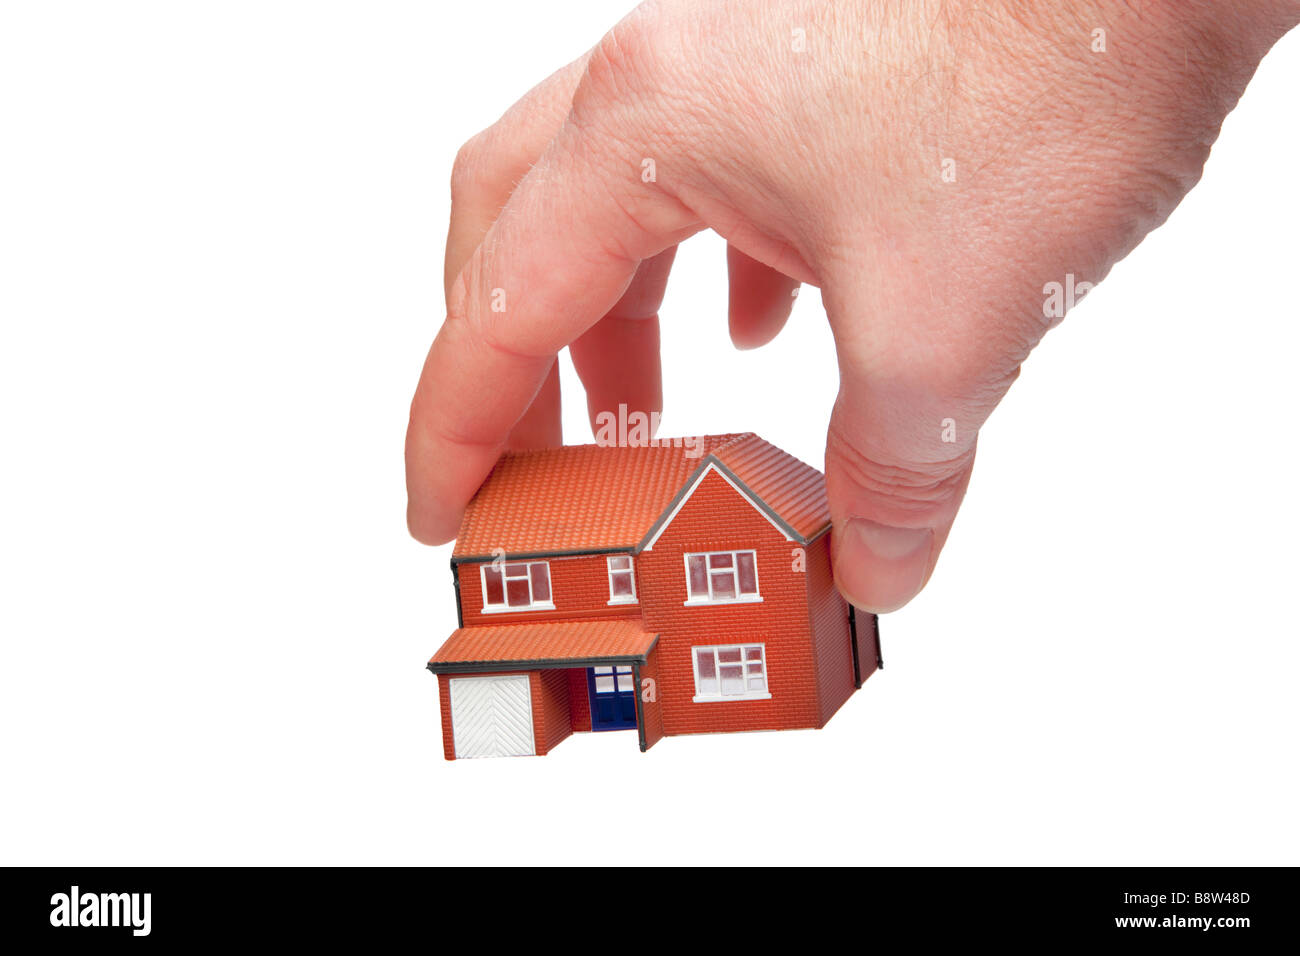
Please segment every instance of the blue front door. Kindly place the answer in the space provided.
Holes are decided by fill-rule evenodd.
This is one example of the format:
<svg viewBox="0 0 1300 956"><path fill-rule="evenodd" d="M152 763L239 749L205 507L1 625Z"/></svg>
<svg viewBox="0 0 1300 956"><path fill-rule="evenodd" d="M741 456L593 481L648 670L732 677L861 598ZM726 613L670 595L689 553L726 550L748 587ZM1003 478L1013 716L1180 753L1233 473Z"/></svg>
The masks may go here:
<svg viewBox="0 0 1300 956"><path fill-rule="evenodd" d="M596 667L588 669L588 682L593 731L635 728L636 724L634 676L630 665Z"/></svg>

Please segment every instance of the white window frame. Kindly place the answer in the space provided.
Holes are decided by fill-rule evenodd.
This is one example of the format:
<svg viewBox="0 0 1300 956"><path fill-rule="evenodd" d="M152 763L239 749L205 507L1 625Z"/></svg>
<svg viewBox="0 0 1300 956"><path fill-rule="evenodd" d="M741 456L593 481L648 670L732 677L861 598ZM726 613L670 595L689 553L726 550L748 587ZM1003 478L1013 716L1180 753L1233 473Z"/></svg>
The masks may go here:
<svg viewBox="0 0 1300 956"><path fill-rule="evenodd" d="M739 549L734 551L688 552L683 555L686 591L687 599L683 602L684 606L724 605L746 603L761 603L763 600L759 583L757 554L755 549ZM709 568L709 559L716 555L730 555L732 559L731 571L736 596L731 598L714 598L713 593L713 574L715 569ZM704 557L706 564L706 583L709 593L709 597L696 597L691 592L690 561L691 557ZM751 594L741 594L739 587L738 558L740 554L748 554L753 557L755 592Z"/></svg>
<svg viewBox="0 0 1300 956"><path fill-rule="evenodd" d="M703 703L751 700L763 700L771 698L766 645L760 642L751 642L744 644L712 645L700 645L691 647L691 657L695 688L694 703ZM738 650L742 653L740 665L743 670L744 693L725 695L722 692L721 666L735 666L734 664L722 665L718 659L719 651ZM715 679L718 687L718 692L707 694L700 693L700 678L698 662L698 654L702 651L712 651L714 658ZM764 687L764 691L752 691L748 688L750 677L749 667L753 663L747 659L747 650L758 647L761 652L761 667Z"/></svg>
<svg viewBox="0 0 1300 956"><path fill-rule="evenodd" d="M549 570L549 561L507 561L499 563L491 562L480 565L480 573L483 614L499 613L516 613L555 609L553 584ZM530 603L526 605L489 604L486 583L486 573L489 568L499 568L502 579L502 602L508 602L508 580L518 580L520 576L508 577L506 571L507 566L521 564L526 568L524 579L528 581ZM543 565L546 569L547 583L551 590L551 600L541 602L533 600L532 583L532 567L536 565Z"/></svg>
<svg viewBox="0 0 1300 956"><path fill-rule="evenodd" d="M607 555L607 572L609 588L609 596L608 605L628 605L638 603L635 570L635 562L630 554ZM631 582L632 590L631 595L616 595L614 588L614 574L627 574ZM629 567L616 569L613 565L614 559L626 559Z"/></svg>
<svg viewBox="0 0 1300 956"><path fill-rule="evenodd" d="M633 669L631 665L607 665L593 667L594 687L596 695L609 695L621 693L634 693L636 689ZM611 682L610 690L601 690L601 678L608 678Z"/></svg>

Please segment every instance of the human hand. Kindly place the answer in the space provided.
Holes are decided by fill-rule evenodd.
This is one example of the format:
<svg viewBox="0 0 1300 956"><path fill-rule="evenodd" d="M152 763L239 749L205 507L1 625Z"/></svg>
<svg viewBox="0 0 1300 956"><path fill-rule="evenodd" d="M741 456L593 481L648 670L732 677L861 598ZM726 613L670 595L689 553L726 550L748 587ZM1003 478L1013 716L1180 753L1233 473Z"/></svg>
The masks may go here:
<svg viewBox="0 0 1300 956"><path fill-rule="evenodd" d="M970 478L978 431L1016 376L1021 362L1059 316L1049 284L1095 283L1169 214L1196 181L1221 124L1267 49L1300 19L1295 0L1134 5L1113 0L1043 4L862 0L650 0L617 25L589 54L550 77L462 149L455 166L445 273L448 315L429 352L412 405L406 449L410 531L421 541L438 544L455 536L464 507L503 450L560 443L557 352L568 345L593 415L620 405L649 412L662 408L657 315L676 243L707 227L728 239L731 336L738 347L760 347L781 331L799 282L819 285L836 342L841 386L829 427L826 462L836 580L845 597L863 609L885 612L909 602L932 574Z"/></svg>

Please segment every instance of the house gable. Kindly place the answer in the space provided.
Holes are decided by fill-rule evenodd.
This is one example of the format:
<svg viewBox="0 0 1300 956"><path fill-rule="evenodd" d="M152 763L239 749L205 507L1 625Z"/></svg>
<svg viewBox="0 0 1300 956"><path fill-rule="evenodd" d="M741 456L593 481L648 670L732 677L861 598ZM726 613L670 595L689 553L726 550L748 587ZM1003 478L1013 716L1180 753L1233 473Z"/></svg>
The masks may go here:
<svg viewBox="0 0 1300 956"><path fill-rule="evenodd" d="M768 506L714 455L710 453L666 509L656 520L636 548L637 552L651 550L710 474L716 474L788 540L806 544L807 540Z"/></svg>
<svg viewBox="0 0 1300 956"><path fill-rule="evenodd" d="M819 722L813 642L810 632L807 585L801 553L807 548L772 521L717 468L709 468L672 521L666 523L655 546L637 555L644 629L660 635L657 651L659 696L665 701L662 713L665 734L813 727ZM694 648L740 644L763 645L769 698L698 702L693 661ZM702 603L690 600L685 553L743 551L754 552L759 599Z"/></svg>

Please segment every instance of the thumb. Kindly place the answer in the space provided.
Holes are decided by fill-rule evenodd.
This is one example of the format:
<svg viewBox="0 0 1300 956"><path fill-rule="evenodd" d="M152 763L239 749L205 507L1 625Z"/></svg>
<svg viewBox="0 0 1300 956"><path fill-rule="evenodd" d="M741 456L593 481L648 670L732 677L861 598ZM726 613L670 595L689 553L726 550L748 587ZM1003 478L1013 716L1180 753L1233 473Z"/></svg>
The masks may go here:
<svg viewBox="0 0 1300 956"><path fill-rule="evenodd" d="M910 601L927 584L956 517L971 475L979 428L1016 376L1023 351L998 336L980 335L977 330L934 320L935 313L914 302L900 307L897 298L885 305L885 290L861 291L859 279L850 279L849 288L828 283L823 294L836 339L841 384L829 427L826 457L827 490L833 525L832 550L836 583L850 604L878 613L896 610Z"/></svg>

